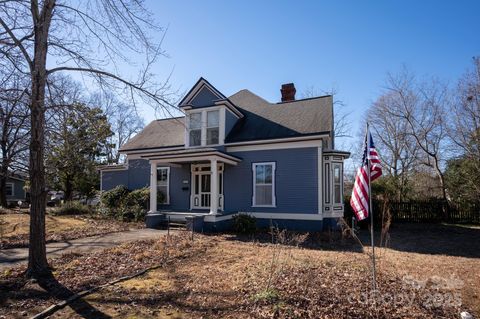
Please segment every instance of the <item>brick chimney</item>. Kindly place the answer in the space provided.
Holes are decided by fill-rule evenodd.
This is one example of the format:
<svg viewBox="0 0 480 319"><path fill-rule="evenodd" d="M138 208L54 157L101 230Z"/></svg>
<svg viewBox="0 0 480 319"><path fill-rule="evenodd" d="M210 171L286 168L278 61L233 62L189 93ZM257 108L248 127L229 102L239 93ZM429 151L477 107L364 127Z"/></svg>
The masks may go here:
<svg viewBox="0 0 480 319"><path fill-rule="evenodd" d="M294 101L295 99L295 95L296 91L295 87L293 83L289 83L287 84L283 84L281 87L281 96L282 94L281 101L283 102Z"/></svg>

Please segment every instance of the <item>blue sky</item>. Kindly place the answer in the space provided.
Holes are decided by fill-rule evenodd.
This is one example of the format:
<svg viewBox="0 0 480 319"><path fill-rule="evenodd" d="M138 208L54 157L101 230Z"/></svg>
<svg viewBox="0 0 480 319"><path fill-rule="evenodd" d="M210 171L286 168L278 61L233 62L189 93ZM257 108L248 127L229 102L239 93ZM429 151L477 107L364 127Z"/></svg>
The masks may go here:
<svg viewBox="0 0 480 319"><path fill-rule="evenodd" d="M146 5L154 14L159 24L169 27L163 46L170 57L160 61L155 70L163 78L173 70L171 81L173 87L181 92L187 91L201 75L207 79L227 96L245 87L272 102L280 100L280 87L282 83L294 82L298 94L313 86L318 90L328 90L335 86L349 113L354 135L359 130L358 125L367 108L381 92L386 73L398 70L404 65L419 75L433 75L452 83L468 68L474 55L480 55L479 33L480 29L480 1L246 1L161 1L147 0ZM154 118L153 112L148 108L142 112L148 122Z"/></svg>

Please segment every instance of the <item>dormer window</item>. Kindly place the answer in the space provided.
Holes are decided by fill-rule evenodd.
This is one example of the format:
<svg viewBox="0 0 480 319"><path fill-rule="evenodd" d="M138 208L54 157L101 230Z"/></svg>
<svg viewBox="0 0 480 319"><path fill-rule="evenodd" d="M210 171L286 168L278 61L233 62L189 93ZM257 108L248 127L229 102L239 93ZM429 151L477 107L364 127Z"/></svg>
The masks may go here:
<svg viewBox="0 0 480 319"><path fill-rule="evenodd" d="M207 121L206 136L207 134L206 143L208 145L214 145L219 144L219 112L220 111L217 110L213 111L208 111L207 114Z"/></svg>
<svg viewBox="0 0 480 319"><path fill-rule="evenodd" d="M189 116L189 134L190 146L200 146L201 144L202 122L201 118L203 113L199 112L197 113L191 113Z"/></svg>

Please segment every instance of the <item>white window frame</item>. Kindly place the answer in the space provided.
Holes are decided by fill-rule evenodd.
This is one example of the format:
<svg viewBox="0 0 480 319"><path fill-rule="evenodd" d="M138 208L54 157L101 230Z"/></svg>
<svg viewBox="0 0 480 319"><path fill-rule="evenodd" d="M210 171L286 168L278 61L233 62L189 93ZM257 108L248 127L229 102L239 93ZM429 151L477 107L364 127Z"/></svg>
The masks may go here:
<svg viewBox="0 0 480 319"><path fill-rule="evenodd" d="M205 145L208 146L215 145L219 145L220 143L220 110L206 110L205 115L206 120L205 123ZM208 144L208 129L215 129L213 128L218 128L218 143L214 144ZM210 112L217 112L218 116L218 125L216 126L209 126L208 123L208 113Z"/></svg>
<svg viewBox="0 0 480 319"><path fill-rule="evenodd" d="M338 204L342 204L343 206L343 196L344 198L343 189L343 167L342 163L338 162L332 162L332 202L334 205ZM336 198L336 187L338 184L340 191L340 202L337 202L335 196ZM339 181L337 184L335 181L335 168L338 167L339 169Z"/></svg>
<svg viewBox="0 0 480 319"><path fill-rule="evenodd" d="M275 179L276 173L276 162L255 162L257 163L252 163L252 182L253 188L252 207L276 207ZM262 166L264 165L268 165L272 166L272 204L270 205L257 205L256 202L256 186L258 185L256 182L256 167L258 166ZM270 185L268 184L260 184L263 185Z"/></svg>
<svg viewBox="0 0 480 319"><path fill-rule="evenodd" d="M206 147L219 146L224 144L225 136L225 126L226 110L222 105L221 107L213 107L197 108L190 110L186 113L185 145L190 148ZM219 111L219 126L218 124L219 131L219 135L218 144L207 144L207 113L213 111ZM201 113L201 141L200 145L190 145L190 115L195 113Z"/></svg>
<svg viewBox="0 0 480 319"><path fill-rule="evenodd" d="M162 203L157 203L157 205L169 205L170 203L170 167L166 166L157 166L157 175L158 177L158 171L161 170L167 170L167 180L166 184L167 188L166 201ZM157 190L157 194L158 192L158 178L157 178L156 184Z"/></svg>
<svg viewBox="0 0 480 319"><path fill-rule="evenodd" d="M11 182L7 182L6 185L7 187L7 185L11 185L11 194L7 194L6 192L6 196L15 196L14 185L15 184ZM5 192L7 191L6 189Z"/></svg>
<svg viewBox="0 0 480 319"><path fill-rule="evenodd" d="M203 116L202 112L192 112L186 115L188 120L187 127L186 132L187 130L187 137L189 147L190 145L190 133L192 130L190 127L190 116L194 114L200 114L200 128L194 129L195 130L200 130L200 145L192 145L192 147L198 147L203 145L203 141L202 137L203 135L203 131L204 123Z"/></svg>

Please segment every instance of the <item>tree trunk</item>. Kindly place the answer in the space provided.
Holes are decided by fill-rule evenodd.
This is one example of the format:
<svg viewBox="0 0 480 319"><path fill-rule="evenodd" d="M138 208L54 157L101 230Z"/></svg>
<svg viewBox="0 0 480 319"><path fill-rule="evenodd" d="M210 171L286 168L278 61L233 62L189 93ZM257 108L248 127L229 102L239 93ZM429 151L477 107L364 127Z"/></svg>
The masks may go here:
<svg viewBox="0 0 480 319"><path fill-rule="evenodd" d="M0 175L0 206L5 207L5 208L8 207L6 195L6 186L8 170L4 169L4 165L2 165L2 167Z"/></svg>
<svg viewBox="0 0 480 319"><path fill-rule="evenodd" d="M46 63L48 44L48 34L55 0L46 0L40 13L32 1L32 12L34 23L35 40L34 43L34 56L32 68L32 89L30 110L31 112L31 130L30 153L29 169L30 175L30 191L31 197L30 220L29 255L27 274L32 277L39 278L51 276L51 272L46 258L45 225L46 195L44 157L45 105L46 67Z"/></svg>
<svg viewBox="0 0 480 319"><path fill-rule="evenodd" d="M65 201L71 201L72 199L73 191L73 187L72 180L71 176L67 175L65 181L64 185L65 193Z"/></svg>

